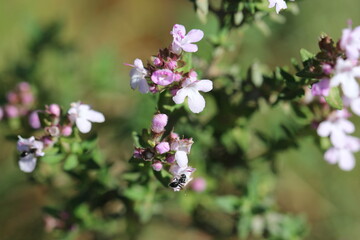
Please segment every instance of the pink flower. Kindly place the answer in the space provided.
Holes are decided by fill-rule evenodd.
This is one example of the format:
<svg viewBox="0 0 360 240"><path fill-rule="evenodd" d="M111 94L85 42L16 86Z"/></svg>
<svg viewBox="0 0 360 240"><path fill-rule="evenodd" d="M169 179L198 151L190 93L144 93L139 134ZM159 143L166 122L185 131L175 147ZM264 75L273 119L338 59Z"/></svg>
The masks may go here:
<svg viewBox="0 0 360 240"><path fill-rule="evenodd" d="M163 164L159 161L155 161L152 165L153 170L156 171L161 171L163 167Z"/></svg>
<svg viewBox="0 0 360 240"><path fill-rule="evenodd" d="M192 43L198 42L202 39L204 35L203 31L197 29L189 30L191 31L186 34L186 30L183 25L175 24L173 27L172 31L169 33L173 35L173 41L171 47L171 51L177 54L180 54L182 50L186 52L196 52L198 49L197 45Z"/></svg>
<svg viewBox="0 0 360 240"><path fill-rule="evenodd" d="M348 27L350 28L343 29L340 43L340 47L344 50L345 50L347 58L353 60L357 60L359 59L360 51L360 26L359 26L352 30L351 26Z"/></svg>
<svg viewBox="0 0 360 240"><path fill-rule="evenodd" d="M81 133L88 133L91 129L91 122L94 122L101 123L105 121L105 118L103 114L99 112L92 110L89 105L83 104L81 102L77 102L75 103L71 103L71 107L68 112L69 118L69 119L72 123L76 123L77 128L78 128Z"/></svg>
<svg viewBox="0 0 360 240"><path fill-rule="evenodd" d="M345 143L346 138L348 137L347 134L352 133L355 131L355 127L353 123L348 120L344 118L344 111L336 111L334 116L330 116L327 120L320 123L318 129L317 127L317 132L319 136L324 137L330 136L330 139L332 143L335 147L343 147Z"/></svg>
<svg viewBox="0 0 360 240"><path fill-rule="evenodd" d="M276 9L276 13L279 14L280 10L288 8L287 7L287 5L285 1L283 0L267 0L269 1L269 5L268 8L273 8L275 5Z"/></svg>
<svg viewBox="0 0 360 240"><path fill-rule="evenodd" d="M8 118L13 118L18 117L20 113L19 112L18 108L16 106L12 105L5 105L4 109L5 113Z"/></svg>
<svg viewBox="0 0 360 240"><path fill-rule="evenodd" d="M323 79L319 81L321 82L316 83L312 85L311 92L313 96L328 96L330 91L330 83L329 79Z"/></svg>
<svg viewBox="0 0 360 240"><path fill-rule="evenodd" d="M41 125L40 119L38 115L38 111L33 111L29 116L29 124L32 128L37 129L38 129L42 126Z"/></svg>
<svg viewBox="0 0 360 240"><path fill-rule="evenodd" d="M170 151L170 146L168 142L162 142L158 144L157 144L155 148L158 153L161 154L165 153L169 151Z"/></svg>
<svg viewBox="0 0 360 240"><path fill-rule="evenodd" d="M355 65L354 61L350 60L343 60L342 58L338 58L337 61L335 68L335 73L333 77L331 78L330 83L330 87L335 87L341 84L341 86L345 96L349 98L355 98L359 96L359 85L355 78L359 78L360 76L360 67Z"/></svg>
<svg viewBox="0 0 360 240"><path fill-rule="evenodd" d="M173 100L176 104L180 104L183 103L186 97L188 97L188 105L190 110L194 113L198 113L202 112L205 107L206 102L202 95L198 92L200 91L204 92L208 92L212 90L213 86L212 81L208 80L197 80L197 78L192 76L188 77L190 78L185 79L185 80L182 84L182 88L177 91L175 97L174 95Z"/></svg>
<svg viewBox="0 0 360 240"><path fill-rule="evenodd" d="M171 70L167 69L162 69L154 72L153 73L151 77L151 80L155 83L162 86L166 86L171 84L172 83L181 79L181 75L179 74L173 73Z"/></svg>
<svg viewBox="0 0 360 240"><path fill-rule="evenodd" d="M322 67L323 72L327 75L331 74L333 70L331 65L327 64L323 64Z"/></svg>
<svg viewBox="0 0 360 240"><path fill-rule="evenodd" d="M344 144L342 148L333 147L327 150L324 155L325 160L331 164L335 164L338 163L340 168L345 171L349 171L353 169L355 166L355 158L352 153L359 151L360 149L360 139L355 137L350 136L346 136Z"/></svg>
<svg viewBox="0 0 360 240"><path fill-rule="evenodd" d="M202 178L198 177L200 178L197 178L193 179L192 184L191 182L191 187L194 191L199 192L203 192L206 188L206 180Z"/></svg>
<svg viewBox="0 0 360 240"><path fill-rule="evenodd" d="M72 126L66 125L67 126L63 126L61 130L61 134L66 137L71 135L72 133Z"/></svg>
<svg viewBox="0 0 360 240"><path fill-rule="evenodd" d="M57 104L52 104L50 105L49 105L47 109L49 113L55 116L55 117L59 117L61 113L61 109L59 105Z"/></svg>
<svg viewBox="0 0 360 240"><path fill-rule="evenodd" d="M156 133L160 133L164 131L165 131L165 127L167 124L168 120L168 116L165 114L157 114L153 116L152 123L151 130Z"/></svg>
<svg viewBox="0 0 360 240"><path fill-rule="evenodd" d="M149 86L146 79L147 71L144 67L142 61L139 59L135 59L134 64L135 65L129 65L133 67L130 72L130 77L131 79L130 84L132 89L136 89L138 88L141 93L145 93L144 94L149 92Z"/></svg>

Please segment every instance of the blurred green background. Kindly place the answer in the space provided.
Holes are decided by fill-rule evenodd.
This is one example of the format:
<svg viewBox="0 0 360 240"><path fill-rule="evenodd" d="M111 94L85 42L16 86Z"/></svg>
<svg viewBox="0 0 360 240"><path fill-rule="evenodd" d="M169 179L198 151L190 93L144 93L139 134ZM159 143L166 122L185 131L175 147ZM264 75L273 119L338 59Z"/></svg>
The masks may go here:
<svg viewBox="0 0 360 240"><path fill-rule="evenodd" d="M92 105L94 109L101 111L106 115L107 123L95 127L99 132L101 148L121 170L132 153L131 131L147 127L153 113L155 104L150 98L130 89L128 73L130 69L122 63L132 63L135 58L146 60L160 48L167 46L171 43L170 30L175 23L184 24L187 29L196 28L204 29L206 35L210 35L216 31L216 23L213 17L209 16L208 23L204 25L198 19L190 2L186 0L171 1L167 0L79 0L75 1L65 0L59 2L40 0L34 1L24 0L0 1L0 74L0 92L3 100L5 92L15 86L16 82L28 79L26 73L31 74L32 83L39 91L39 101L43 104L58 103L66 106L71 102L79 100ZM329 165L322 159L322 153L310 138L302 141L298 150L291 150L279 155L279 177L277 186L277 198L282 210L302 214L307 217L311 230L308 239L338 240L343 239L360 239L360 211L357 206L360 200L360 167L350 172L343 172L338 167ZM299 0L299 15L293 15L286 11L281 12L288 19L284 24L270 23L271 35L264 35L256 26L241 33L234 33L233 39L237 37L241 47L228 58L240 59L245 68L256 60L273 67L279 65L289 65L292 57L299 59L299 48L305 48L313 52L317 51L317 38L324 32L337 39L341 36L341 30L347 26L347 20L352 18L354 26L360 25L360 1L356 0L330 1L326 0ZM43 239L41 208L45 201L48 189L34 186L29 183L26 176L17 168L14 144L6 140L5 136L10 133L4 124L0 124L1 151L0 160L0 240ZM212 236L198 230L179 231L175 225L156 218L144 230L142 239L166 239L171 233L172 239L212 239ZM37 56L29 54L29 45L47 25L59 29L58 41L60 46L58 50L46 49ZM201 42L198 54L206 58L209 54L206 41ZM36 71L30 71L25 69L31 62L36 63ZM8 72L17 72L16 77L9 77ZM260 124L266 126L272 123L262 123L259 117ZM175 238L174 231L178 231Z"/></svg>

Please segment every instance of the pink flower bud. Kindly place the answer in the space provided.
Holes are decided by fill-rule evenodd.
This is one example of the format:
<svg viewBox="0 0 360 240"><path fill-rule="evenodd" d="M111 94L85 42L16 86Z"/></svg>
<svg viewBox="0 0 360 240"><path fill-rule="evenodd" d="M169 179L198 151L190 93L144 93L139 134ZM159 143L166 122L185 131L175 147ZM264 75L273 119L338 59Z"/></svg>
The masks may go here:
<svg viewBox="0 0 360 240"><path fill-rule="evenodd" d="M27 92L25 93L24 93L20 95L21 101L23 104L27 105L31 105L34 101L34 97L32 93L31 92Z"/></svg>
<svg viewBox="0 0 360 240"><path fill-rule="evenodd" d="M38 112L37 111L33 111L29 116L29 120L28 118L29 124L32 128L37 129L41 128L41 124L40 119L38 115Z"/></svg>
<svg viewBox="0 0 360 240"><path fill-rule="evenodd" d="M133 153L133 157L139 159L143 158L142 157L142 152L143 154L144 150L140 148L135 148Z"/></svg>
<svg viewBox="0 0 360 240"><path fill-rule="evenodd" d="M48 112L53 115L57 117L59 117L61 113L61 110L59 105L57 104L51 104L48 108Z"/></svg>
<svg viewBox="0 0 360 240"><path fill-rule="evenodd" d="M323 64L322 67L323 72L327 75L331 74L332 70L333 70L331 66L332 65L327 64Z"/></svg>
<svg viewBox="0 0 360 240"><path fill-rule="evenodd" d="M172 70L174 70L177 66L177 61L171 60L167 63L167 67Z"/></svg>
<svg viewBox="0 0 360 240"><path fill-rule="evenodd" d="M170 138L173 139L179 139L179 135L177 133L173 132L170 133Z"/></svg>
<svg viewBox="0 0 360 240"><path fill-rule="evenodd" d="M170 92L172 96L175 96L179 90L178 88L173 88L175 89L171 89Z"/></svg>
<svg viewBox="0 0 360 240"><path fill-rule="evenodd" d="M52 137L56 137L60 136L60 130L58 126L52 126L48 127L45 129Z"/></svg>
<svg viewBox="0 0 360 240"><path fill-rule="evenodd" d="M68 125L67 126L63 126L61 132L62 135L66 137L71 135L72 133L72 127Z"/></svg>
<svg viewBox="0 0 360 240"><path fill-rule="evenodd" d="M161 61L157 56L156 59L155 57L153 61L154 65L159 66L161 66Z"/></svg>
<svg viewBox="0 0 360 240"><path fill-rule="evenodd" d="M199 192L203 192L206 188L206 180L202 178L196 178L192 181L191 186L191 187L194 191Z"/></svg>
<svg viewBox="0 0 360 240"><path fill-rule="evenodd" d="M151 128L153 132L158 133L159 133L163 132L166 125L167 125L168 117L166 114L156 114L153 118L152 120L152 124Z"/></svg>
<svg viewBox="0 0 360 240"><path fill-rule="evenodd" d="M175 162L175 155L173 154L169 155L168 155L166 159L167 162L170 163L170 164Z"/></svg>
<svg viewBox="0 0 360 240"><path fill-rule="evenodd" d="M1 121L4 115L3 109L0 107L0 119Z"/></svg>
<svg viewBox="0 0 360 240"><path fill-rule="evenodd" d="M13 92L9 92L7 95L7 99L8 103L13 104L17 104L18 102L18 98L17 94Z"/></svg>
<svg viewBox="0 0 360 240"><path fill-rule="evenodd" d="M30 91L31 89L30 85L28 84L30 83L24 82L20 82L17 86L18 89L22 92Z"/></svg>
<svg viewBox="0 0 360 240"><path fill-rule="evenodd" d="M12 105L6 105L4 111L5 109L6 116L9 118L14 118L19 116L19 111L16 106Z"/></svg>
<svg viewBox="0 0 360 240"><path fill-rule="evenodd" d="M54 142L52 138L53 137L48 136L44 136L41 140L46 147L51 146L55 143Z"/></svg>
<svg viewBox="0 0 360 240"><path fill-rule="evenodd" d="M156 88L156 84L155 86L151 86L149 87L149 91L152 93L157 93L158 91L157 86Z"/></svg>
<svg viewBox="0 0 360 240"><path fill-rule="evenodd" d="M170 146L168 142L162 142L158 144L157 144L155 148L156 148L156 151L160 154L162 154L168 152L170 150Z"/></svg>
<svg viewBox="0 0 360 240"><path fill-rule="evenodd" d="M162 167L163 169L163 164L159 161L155 161L152 165L154 171L161 171Z"/></svg>

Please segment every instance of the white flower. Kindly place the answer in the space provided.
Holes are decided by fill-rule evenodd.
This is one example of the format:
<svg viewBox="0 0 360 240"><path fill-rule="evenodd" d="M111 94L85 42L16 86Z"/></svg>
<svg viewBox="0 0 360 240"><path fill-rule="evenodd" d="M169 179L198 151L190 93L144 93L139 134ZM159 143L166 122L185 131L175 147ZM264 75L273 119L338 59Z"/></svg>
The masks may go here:
<svg viewBox="0 0 360 240"><path fill-rule="evenodd" d="M319 136L324 137L330 136L330 139L332 143L335 147L343 147L346 142L347 136L348 138L347 134L352 133L355 131L355 127L353 123L345 118L346 117L347 117L349 113L345 110L338 110L328 118L328 120L321 122L317 129L317 132Z"/></svg>
<svg viewBox="0 0 360 240"><path fill-rule="evenodd" d="M268 8L274 8L272 7L276 6L276 13L279 14L280 10L285 9L287 9L287 5L285 1L283 0L267 0L269 1L269 5Z"/></svg>
<svg viewBox="0 0 360 240"><path fill-rule="evenodd" d="M83 104L79 103L81 102L77 102L75 103L71 103L71 107L68 112L70 121L73 123L75 123L81 133L88 133L91 129L91 122L95 122L100 123L105 121L105 118L103 114L99 112L92 110L89 105Z"/></svg>
<svg viewBox="0 0 360 240"><path fill-rule="evenodd" d="M19 166L22 171L27 172L32 172L35 168L37 160L37 157L44 156L45 154L43 151L44 146L43 142L35 140L33 136L27 139L18 136L19 139L17 143L17 150L21 153L19 162Z"/></svg>
<svg viewBox="0 0 360 240"><path fill-rule="evenodd" d="M189 166L185 167L180 167L179 165L175 164L171 166L169 170L172 175L174 176L172 180L172 184L174 182L178 182L181 178L184 173L185 177L184 182L174 187L172 187L173 189L173 191L179 191L187 185L193 178L192 177L192 173L197 170L196 169Z"/></svg>
<svg viewBox="0 0 360 240"><path fill-rule="evenodd" d="M341 84L341 86L345 96L349 98L355 98L359 96L359 87L358 83L355 78L356 78L360 77L360 67L355 65L353 60L343 60L342 58L338 58L337 61L335 68L335 73L333 77L332 77L330 81L330 85L331 87L335 87Z"/></svg>
<svg viewBox="0 0 360 240"><path fill-rule="evenodd" d="M346 51L346 55L348 59L354 60L358 60L359 59L360 51L360 26L356 27L353 31L350 25L350 27L349 28L343 29L340 43L340 47L344 50Z"/></svg>
<svg viewBox="0 0 360 240"><path fill-rule="evenodd" d="M340 168L345 171L349 171L353 169L355 166L355 158L353 154L355 152L359 151L360 149L360 139L355 137L349 136L346 137L343 147L339 148L335 147L333 147L327 150L324 155L325 160L331 164L335 164L338 163Z"/></svg>
<svg viewBox="0 0 360 240"><path fill-rule="evenodd" d="M188 159L187 154L189 154L193 143L192 139L191 138L189 139L175 139L175 140L171 142L171 148L169 149L176 151L175 155L175 159L178 165L182 168L186 168L188 165Z"/></svg>
<svg viewBox="0 0 360 240"><path fill-rule="evenodd" d="M129 65L133 67L133 69L131 69L130 74L131 81L130 82L131 88L134 89L139 88L139 91L142 93L148 93L149 91L149 86L145 77L147 75L147 71L144 67L142 61L139 59L135 59L134 64L135 65Z"/></svg>
<svg viewBox="0 0 360 240"><path fill-rule="evenodd" d="M191 111L195 113L200 113L205 107L205 100L203 96L199 93L199 91L206 92L208 92L212 90L213 86L212 81L208 80L196 80L196 76L193 75L186 79L182 84L182 88L175 93L177 94L173 97L173 101L177 104L180 104L184 102L185 98L188 97L188 105Z"/></svg>

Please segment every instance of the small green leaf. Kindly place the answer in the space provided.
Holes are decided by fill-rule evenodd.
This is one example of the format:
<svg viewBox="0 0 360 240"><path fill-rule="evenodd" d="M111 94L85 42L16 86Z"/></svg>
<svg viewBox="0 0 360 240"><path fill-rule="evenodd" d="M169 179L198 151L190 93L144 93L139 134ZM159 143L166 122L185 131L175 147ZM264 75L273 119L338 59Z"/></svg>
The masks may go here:
<svg viewBox="0 0 360 240"><path fill-rule="evenodd" d="M41 161L49 164L55 164L61 162L65 157L65 155L63 154L45 154L45 156L41 158Z"/></svg>
<svg viewBox="0 0 360 240"><path fill-rule="evenodd" d="M168 188L168 184L170 183L170 174L166 174L166 172L164 171L153 171L154 175L161 183L164 187Z"/></svg>
<svg viewBox="0 0 360 240"><path fill-rule="evenodd" d="M300 55L303 62L304 62L315 57L316 56L307 50L302 48L301 50L300 48Z"/></svg>
<svg viewBox="0 0 360 240"><path fill-rule="evenodd" d="M65 161L63 168L68 171L73 169L77 166L79 162L78 163L78 159L77 155L73 154L69 155Z"/></svg>
<svg viewBox="0 0 360 240"><path fill-rule="evenodd" d="M332 87L329 94L327 97L325 97L326 102L332 107L336 109L341 110L343 108L343 104L342 99L340 93L340 91L338 87Z"/></svg>
<svg viewBox="0 0 360 240"><path fill-rule="evenodd" d="M135 200L140 200L144 199L145 195L147 194L147 190L146 187L137 185L135 185L125 189L123 193L123 195L130 199Z"/></svg>

